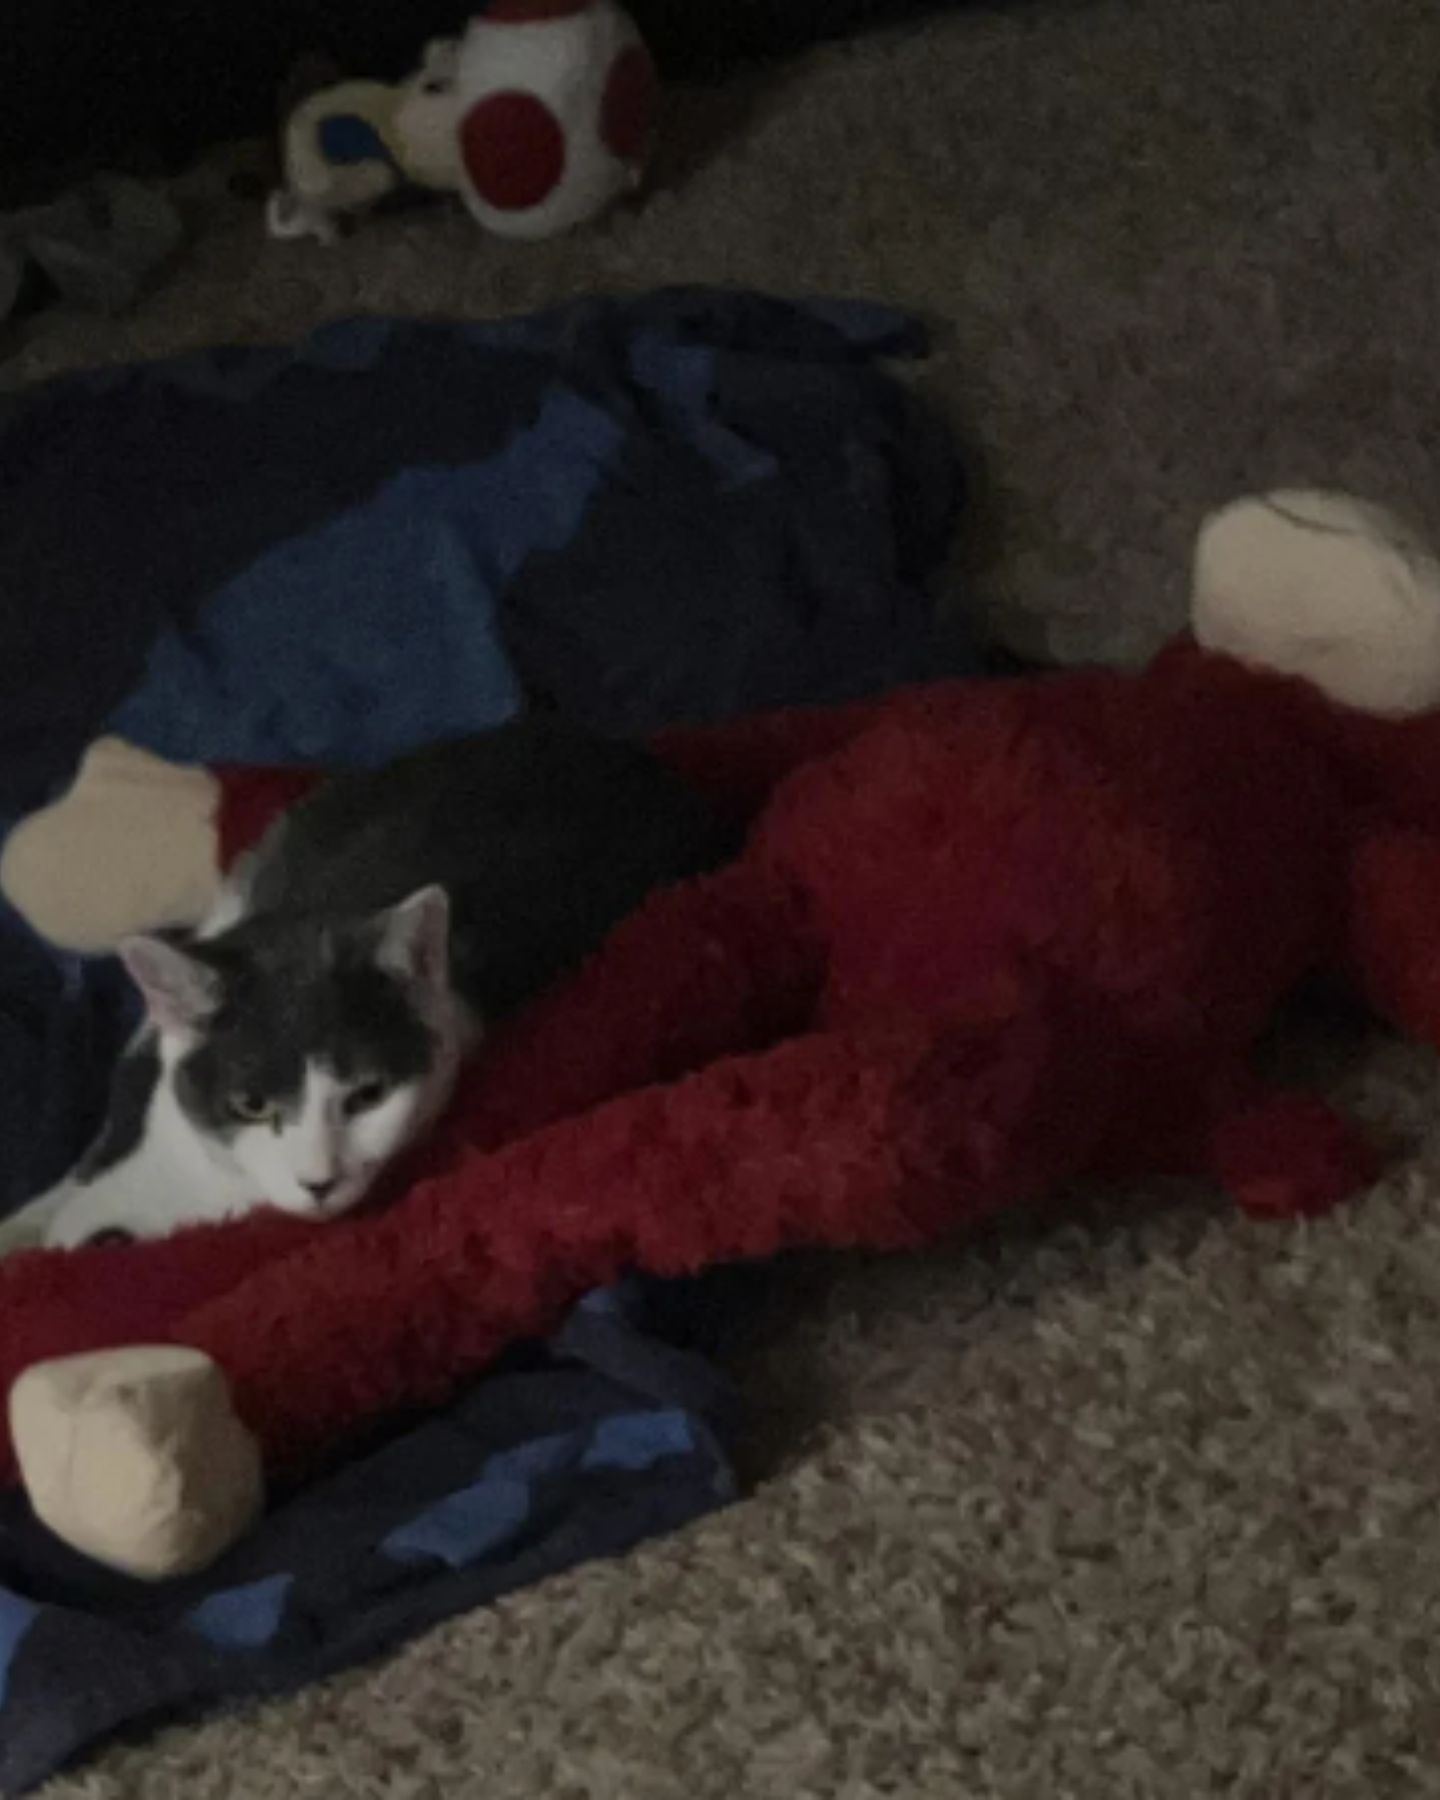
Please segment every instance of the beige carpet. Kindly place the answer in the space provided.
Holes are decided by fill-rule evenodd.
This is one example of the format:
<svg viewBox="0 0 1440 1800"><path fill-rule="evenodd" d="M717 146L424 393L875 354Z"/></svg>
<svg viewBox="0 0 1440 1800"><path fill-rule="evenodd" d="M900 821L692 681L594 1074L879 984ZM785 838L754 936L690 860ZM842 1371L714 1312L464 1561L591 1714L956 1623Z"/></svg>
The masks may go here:
<svg viewBox="0 0 1440 1800"><path fill-rule="evenodd" d="M119 1750L51 1791L57 1800L439 1800L872 1800L1345 1799L1440 1794L1440 1157L1424 1147L1438 1087L1430 1058L1379 1043L1356 1055L1355 1094L1395 1140L1396 1172L1375 1197L1310 1230L1257 1230L1197 1194L1117 1198L1060 1231L1033 1230L943 1256L799 1274L749 1365L764 1479L746 1504L617 1565L593 1567L433 1634L390 1663L279 1704ZM827 52L775 82L676 110L680 172L643 212L557 247L505 249L445 213L378 222L339 253L263 243L251 210L192 184L205 235L190 265L123 327L48 318L6 377L213 340L288 335L338 310L509 311L592 287L712 280L883 294L925 309L942 331L926 384L958 418L988 474L963 570L1012 641L1072 655L1138 655L1182 617L1187 547L1203 510L1239 490L1284 479L1342 484L1408 509L1440 534L1436 84L1440 19L1434 0L1037 0Z"/></svg>

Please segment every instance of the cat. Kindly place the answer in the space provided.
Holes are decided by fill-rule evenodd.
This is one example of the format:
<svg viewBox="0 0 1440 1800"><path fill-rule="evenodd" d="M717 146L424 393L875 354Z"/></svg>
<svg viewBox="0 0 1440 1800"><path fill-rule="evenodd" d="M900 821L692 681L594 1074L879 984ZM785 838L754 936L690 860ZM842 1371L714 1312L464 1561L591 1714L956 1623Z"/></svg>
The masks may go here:
<svg viewBox="0 0 1440 1800"><path fill-rule="evenodd" d="M360 1205L392 1160L419 1138L449 1102L461 1063L491 1025L584 959L654 889L717 866L736 846L702 801L643 749L535 718L426 749L378 770L346 774L321 785L282 818L231 875L207 921L195 932L146 934L126 940L119 952L144 1001L144 1022L118 1063L101 1133L71 1173L0 1228L0 1250L162 1236L184 1225L228 1219L267 1205L310 1220L332 1219Z"/></svg>

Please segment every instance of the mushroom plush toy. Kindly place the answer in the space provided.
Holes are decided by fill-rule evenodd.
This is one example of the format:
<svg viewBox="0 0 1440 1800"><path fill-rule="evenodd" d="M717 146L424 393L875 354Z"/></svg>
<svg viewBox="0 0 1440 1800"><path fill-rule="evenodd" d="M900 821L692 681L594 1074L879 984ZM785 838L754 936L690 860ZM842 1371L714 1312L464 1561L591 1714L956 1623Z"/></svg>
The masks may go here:
<svg viewBox="0 0 1440 1800"><path fill-rule="evenodd" d="M495 236L534 240L556 236L596 217L641 184L650 148L657 92L656 68L636 25L614 0L493 0L458 40L438 40L427 47L419 70L397 86L354 80L312 95L291 113L282 139L285 183L270 199L266 219L272 236L335 238L339 219L360 213L404 188L458 193L477 222Z"/></svg>
<svg viewBox="0 0 1440 1800"><path fill-rule="evenodd" d="M455 73L459 190L474 219L496 235L528 239L550 238L596 216L640 185L650 147L656 96L655 66L634 22L611 0L496 0L471 24L459 47Z"/></svg>

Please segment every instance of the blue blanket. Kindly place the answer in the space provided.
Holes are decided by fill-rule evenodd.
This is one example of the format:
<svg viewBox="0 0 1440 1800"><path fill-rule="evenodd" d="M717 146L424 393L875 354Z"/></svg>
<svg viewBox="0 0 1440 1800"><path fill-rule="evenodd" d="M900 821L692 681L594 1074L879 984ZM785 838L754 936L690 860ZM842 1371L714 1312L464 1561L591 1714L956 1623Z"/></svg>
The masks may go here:
<svg viewBox="0 0 1440 1800"><path fill-rule="evenodd" d="M880 365L923 348L915 323L882 308L684 291L633 301L588 301L535 318L487 326L358 321L325 329L295 349L231 351L68 379L23 396L0 415L0 829L61 789L94 735L113 730L174 760L361 764L542 706L624 734L786 703L845 699L901 680L974 669L964 633L935 631L923 585L946 550L960 489L950 438ZM669 1348L649 1324L597 1298L554 1345L483 1383L455 1410L286 1503L215 1571L155 1590L124 1581L62 1552L13 1495L0 1503L0 1788L23 1789L104 1733L154 1714L297 1684L525 1580L670 1527L727 1498L733 1485L716 1430L718 1391L703 1362ZM62 1173L91 1133L135 1004L114 964L59 955L0 906L0 1212Z"/></svg>
<svg viewBox="0 0 1440 1800"><path fill-rule="evenodd" d="M873 306L796 306L748 295L684 291L629 302L590 300L531 319L479 326L357 320L325 328L295 349L230 351L68 378L19 396L1 430L0 816L36 801L104 727L178 760L291 763L382 760L423 741L496 723L537 700L617 733L788 703L839 699L933 671L938 651L923 582L946 549L959 489L949 438L877 364L924 346L913 321Z"/></svg>

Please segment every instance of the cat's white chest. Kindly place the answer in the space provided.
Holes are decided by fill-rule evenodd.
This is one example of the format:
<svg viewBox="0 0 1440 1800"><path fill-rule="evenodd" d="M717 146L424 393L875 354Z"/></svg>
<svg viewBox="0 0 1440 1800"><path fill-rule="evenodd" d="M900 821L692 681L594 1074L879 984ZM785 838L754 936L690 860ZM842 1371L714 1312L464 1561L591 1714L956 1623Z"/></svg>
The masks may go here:
<svg viewBox="0 0 1440 1800"><path fill-rule="evenodd" d="M145 1150L101 1173L90 1183L69 1182L45 1232L45 1244L55 1248L75 1248L111 1229L138 1238L164 1237L184 1224L218 1222L253 1209L259 1202L250 1185L209 1161L170 1156L155 1149Z"/></svg>
<svg viewBox="0 0 1440 1800"><path fill-rule="evenodd" d="M249 1180L211 1155L185 1119L174 1096L167 1069L156 1090L140 1142L130 1154L87 1181L71 1175L26 1210L40 1226L40 1241L53 1248L75 1248L110 1229L137 1238L164 1237L184 1224L218 1222L254 1209L260 1199Z"/></svg>

